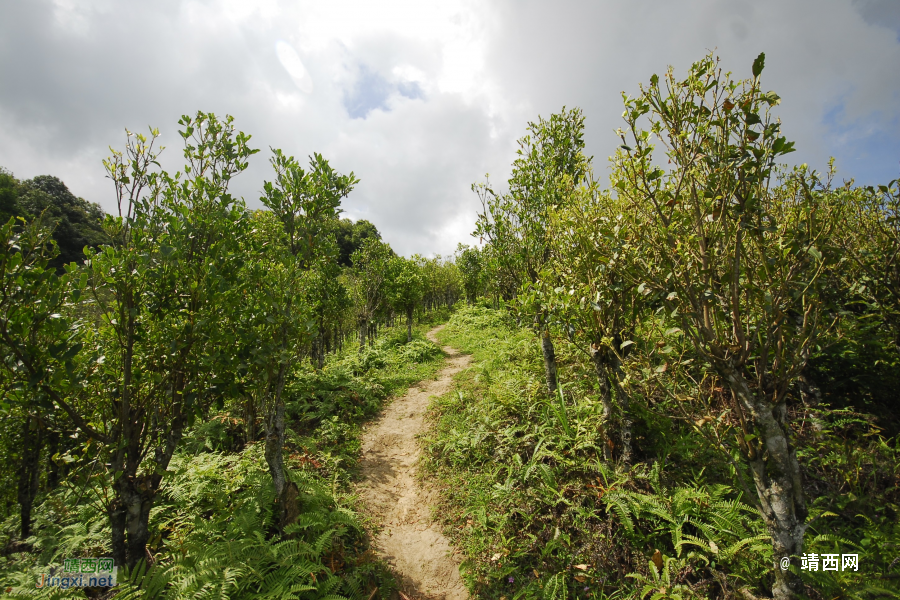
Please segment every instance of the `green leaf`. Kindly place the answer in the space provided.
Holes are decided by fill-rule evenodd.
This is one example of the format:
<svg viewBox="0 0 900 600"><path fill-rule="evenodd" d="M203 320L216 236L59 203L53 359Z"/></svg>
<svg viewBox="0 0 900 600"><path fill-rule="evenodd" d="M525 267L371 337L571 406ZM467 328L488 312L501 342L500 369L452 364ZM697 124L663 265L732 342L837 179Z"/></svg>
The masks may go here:
<svg viewBox="0 0 900 600"><path fill-rule="evenodd" d="M752 67L752 71L754 78L759 77L764 68L765 58L765 53L762 51L754 61Z"/></svg>
<svg viewBox="0 0 900 600"><path fill-rule="evenodd" d="M778 137L774 142L772 146L772 150L775 155L781 153L786 141L786 137Z"/></svg>
<svg viewBox="0 0 900 600"><path fill-rule="evenodd" d="M811 246L808 250L808 254L810 255L818 261L822 261L822 255L820 251L814 246Z"/></svg>
<svg viewBox="0 0 900 600"><path fill-rule="evenodd" d="M61 360L66 361L70 360L73 357L80 352L83 347L83 343L76 343L62 356Z"/></svg>
<svg viewBox="0 0 900 600"><path fill-rule="evenodd" d="M630 345L635 344L635 342L631 340L627 340L620 344L620 349L623 349Z"/></svg>

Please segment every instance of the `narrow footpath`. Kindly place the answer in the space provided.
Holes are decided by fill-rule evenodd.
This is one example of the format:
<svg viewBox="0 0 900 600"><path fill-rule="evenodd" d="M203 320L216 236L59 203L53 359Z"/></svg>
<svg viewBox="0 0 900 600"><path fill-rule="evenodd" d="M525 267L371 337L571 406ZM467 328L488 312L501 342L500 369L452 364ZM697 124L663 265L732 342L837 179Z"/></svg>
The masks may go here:
<svg viewBox="0 0 900 600"><path fill-rule="evenodd" d="M426 430L425 415L430 397L442 395L451 389L453 375L467 367L471 359L450 347L442 347L447 356L445 366L438 372L436 380L425 380L411 387L405 395L392 401L378 418L369 425L363 435L361 468L363 479L358 488L365 504L383 527L376 539L376 550L392 567L400 579L401 591L411 600L465 600L469 596L459 575L459 559L448 539L442 534L440 525L431 518L431 507L436 499L435 490L423 489L415 477L421 450L417 436ZM428 339L438 344L435 334L442 329L443 324L427 333Z"/></svg>

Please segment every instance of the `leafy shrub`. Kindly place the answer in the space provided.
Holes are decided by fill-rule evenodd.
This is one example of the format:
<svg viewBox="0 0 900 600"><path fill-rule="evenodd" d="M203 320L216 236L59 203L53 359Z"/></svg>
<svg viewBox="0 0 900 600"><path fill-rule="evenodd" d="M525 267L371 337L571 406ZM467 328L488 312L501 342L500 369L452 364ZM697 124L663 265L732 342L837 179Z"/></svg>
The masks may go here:
<svg viewBox="0 0 900 600"><path fill-rule="evenodd" d="M355 376L345 363L317 372L300 373L286 390L286 403L287 413L306 428L332 416L353 420L367 417L377 412L386 393L384 386L380 384L376 378L363 378Z"/></svg>
<svg viewBox="0 0 900 600"><path fill-rule="evenodd" d="M396 355L399 360L410 363L422 363L432 359L441 355L441 350L432 342L416 339L396 349Z"/></svg>
<svg viewBox="0 0 900 600"><path fill-rule="evenodd" d="M643 493L629 486L610 491L601 497L609 514L615 514L633 545L661 550L657 563L652 562L628 576L655 589L665 589L669 597L688 596L699 590L684 583L694 584L703 579L722 579L720 571L736 576L739 580L769 585L758 578L772 563L772 550L768 534L755 508L740 501L739 496L730 486L719 484L711 485L697 481L669 488L661 480L661 463L655 462L650 470L639 464L633 473L631 486L640 486L645 481L651 489ZM688 577L697 572L705 573L706 577Z"/></svg>
<svg viewBox="0 0 900 600"><path fill-rule="evenodd" d="M470 331L478 329L489 330L505 330L512 329L514 324L512 320L505 311L499 311L483 305L463 307L451 316L447 326L448 332L455 332Z"/></svg>

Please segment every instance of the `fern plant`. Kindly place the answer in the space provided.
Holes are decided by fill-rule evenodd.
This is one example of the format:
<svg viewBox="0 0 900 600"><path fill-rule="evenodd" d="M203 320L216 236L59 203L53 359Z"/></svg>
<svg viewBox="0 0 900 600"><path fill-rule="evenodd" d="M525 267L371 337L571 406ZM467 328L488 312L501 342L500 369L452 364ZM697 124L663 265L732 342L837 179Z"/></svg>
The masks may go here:
<svg viewBox="0 0 900 600"><path fill-rule="evenodd" d="M690 564L697 568L713 570L719 568L744 581L758 583L755 579L771 565L771 547L765 527L754 508L741 502L737 494L729 486L699 484L678 486L670 490L660 482L660 466L657 462L647 474L636 473L636 477L645 479L651 485L652 493L620 488L605 494L602 499L609 513L615 514L629 536L641 546L652 548L665 548L681 566ZM660 577L667 576L670 562L659 566L652 564ZM633 573L634 578L646 578L649 574Z"/></svg>
<svg viewBox="0 0 900 600"><path fill-rule="evenodd" d="M192 457L180 456L173 466L177 474L162 489L162 499L155 514L160 534L160 561L144 572L138 571L129 574L123 597L182 599L195 598L294 598L300 600L341 599L343 557L349 544L360 538L361 531L354 514L346 508L336 506L330 491L311 474L300 471L291 471L291 479L298 487L301 512L294 523L286 529L284 538L271 537L273 495L260 451L255 445L240 455L204 454Z"/></svg>
<svg viewBox="0 0 900 600"><path fill-rule="evenodd" d="M687 566L687 561L663 556L660 561L662 566L660 568L652 559L648 563L649 575L634 573L627 575L638 583L643 585L640 590L639 598L643 600L649 596L649 600L687 600L700 597L690 586L677 582L673 572L677 572Z"/></svg>

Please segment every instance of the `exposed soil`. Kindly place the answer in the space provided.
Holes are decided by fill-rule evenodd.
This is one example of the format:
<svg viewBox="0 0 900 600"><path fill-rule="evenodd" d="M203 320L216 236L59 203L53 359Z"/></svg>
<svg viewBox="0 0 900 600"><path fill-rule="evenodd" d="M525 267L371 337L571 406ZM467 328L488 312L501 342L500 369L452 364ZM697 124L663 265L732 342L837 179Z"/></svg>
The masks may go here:
<svg viewBox="0 0 900 600"><path fill-rule="evenodd" d="M425 414L431 397L444 394L452 388L452 376L469 365L470 358L449 347L442 347L448 360L435 379L423 381L410 388L405 395L392 401L378 418L367 426L362 439L361 482L358 488L364 502L382 527L375 541L377 552L392 566L401 583L401 590L412 599L463 600L469 597L459 574L459 559L448 539L442 534L440 525L431 518L431 507L436 499L434 490L423 488L417 480L416 471L421 452L418 436L426 430ZM438 344L434 334L444 327L440 326L427 333L427 338Z"/></svg>

